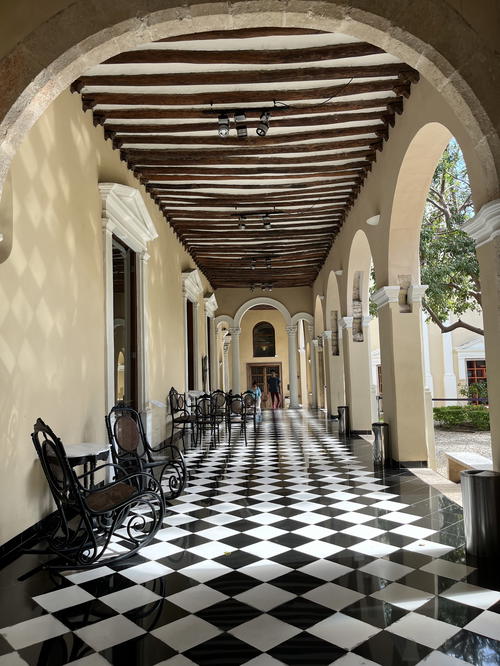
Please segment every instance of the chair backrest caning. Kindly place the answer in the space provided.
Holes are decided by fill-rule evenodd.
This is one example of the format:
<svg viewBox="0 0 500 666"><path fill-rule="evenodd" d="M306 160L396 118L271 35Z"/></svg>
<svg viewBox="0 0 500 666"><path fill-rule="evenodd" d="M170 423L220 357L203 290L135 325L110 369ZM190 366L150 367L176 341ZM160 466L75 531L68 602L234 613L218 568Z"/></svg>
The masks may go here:
<svg viewBox="0 0 500 666"><path fill-rule="evenodd" d="M51 492L58 506L68 501L74 501L78 495L78 488L73 470L68 462L64 448L61 441L54 433L49 426L44 423L39 417L34 426L34 431L31 436L36 450L49 485Z"/></svg>
<svg viewBox="0 0 500 666"><path fill-rule="evenodd" d="M125 452L134 454L137 453L140 441L140 432L136 420L126 413L126 414L117 415L116 418L113 429L116 443Z"/></svg>
<svg viewBox="0 0 500 666"><path fill-rule="evenodd" d="M179 393L176 389L172 387L169 392L169 400L171 412L173 415L185 409L186 403L183 394Z"/></svg>

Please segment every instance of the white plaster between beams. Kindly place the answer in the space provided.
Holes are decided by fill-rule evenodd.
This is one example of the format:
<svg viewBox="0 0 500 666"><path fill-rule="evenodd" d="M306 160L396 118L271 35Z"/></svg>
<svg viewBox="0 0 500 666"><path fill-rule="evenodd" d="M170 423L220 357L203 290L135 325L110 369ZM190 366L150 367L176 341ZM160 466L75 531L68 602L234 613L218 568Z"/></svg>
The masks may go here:
<svg viewBox="0 0 500 666"><path fill-rule="evenodd" d="M193 302L197 303L203 292L203 286L199 272L196 268L192 270L182 272L183 293Z"/></svg>
<svg viewBox="0 0 500 666"><path fill-rule="evenodd" d="M152 219L149 214L141 194L136 188L115 183L98 183L102 204L102 214L103 226L123 241L135 252L146 252L147 243L157 238L158 234Z"/></svg>
<svg viewBox="0 0 500 666"><path fill-rule="evenodd" d="M400 288L400 285L391 286L382 287L371 295L370 300L377 305L378 308L382 308L389 303L397 303L399 298Z"/></svg>
<svg viewBox="0 0 500 666"><path fill-rule="evenodd" d="M214 293L212 292L204 297L205 311L207 316L213 318L217 309L218 309L218 304Z"/></svg>
<svg viewBox="0 0 500 666"><path fill-rule="evenodd" d="M463 230L471 236L477 248L489 242L500 235L500 199L496 199L482 206L478 213L464 224Z"/></svg>

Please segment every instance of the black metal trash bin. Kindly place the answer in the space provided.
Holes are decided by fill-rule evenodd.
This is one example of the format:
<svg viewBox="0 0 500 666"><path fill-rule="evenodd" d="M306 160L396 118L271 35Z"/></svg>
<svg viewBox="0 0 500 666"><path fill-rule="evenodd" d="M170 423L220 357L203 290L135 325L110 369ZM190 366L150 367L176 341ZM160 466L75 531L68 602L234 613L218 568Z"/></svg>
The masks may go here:
<svg viewBox="0 0 500 666"><path fill-rule="evenodd" d="M350 433L350 425L349 410L349 406L338 406L339 431L339 435L342 436L349 437Z"/></svg>
<svg viewBox="0 0 500 666"><path fill-rule="evenodd" d="M375 465L385 465L389 463L391 459L390 443L389 436L389 424L384 422L371 423L374 435L373 450L373 461Z"/></svg>
<svg viewBox="0 0 500 666"><path fill-rule="evenodd" d="M473 557L482 560L498 559L500 555L500 473L491 471L471 470L461 471L461 478L466 546L467 553Z"/></svg>

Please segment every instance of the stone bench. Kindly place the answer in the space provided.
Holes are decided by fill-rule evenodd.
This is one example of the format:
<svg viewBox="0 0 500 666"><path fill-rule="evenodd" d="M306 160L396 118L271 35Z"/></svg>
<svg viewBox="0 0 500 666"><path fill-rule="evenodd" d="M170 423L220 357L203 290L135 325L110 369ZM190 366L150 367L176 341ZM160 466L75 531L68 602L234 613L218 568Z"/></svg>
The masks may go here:
<svg viewBox="0 0 500 666"><path fill-rule="evenodd" d="M460 472L463 470L477 469L478 470L492 470L492 461L484 456L476 453L464 452L447 452L446 454L448 461L448 476L449 480L459 484L460 480Z"/></svg>

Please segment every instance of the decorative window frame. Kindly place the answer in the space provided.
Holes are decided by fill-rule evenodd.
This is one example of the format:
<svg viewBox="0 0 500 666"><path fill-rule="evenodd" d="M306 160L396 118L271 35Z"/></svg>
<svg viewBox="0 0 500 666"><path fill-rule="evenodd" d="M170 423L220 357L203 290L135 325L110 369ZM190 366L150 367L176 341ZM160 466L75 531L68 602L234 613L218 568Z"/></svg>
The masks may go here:
<svg viewBox="0 0 500 666"><path fill-rule="evenodd" d="M115 400L114 353L113 284L112 239L114 235L135 252L138 258L136 275L137 283L137 352L138 408L145 418L148 435L151 429L149 395L149 352L148 335L149 327L148 288L148 265L149 255L147 251L148 244L159 236L140 192L135 188L116 183L99 183L98 187L101 199L102 209L103 251L105 296L105 361L106 365L105 380L105 396L107 413L113 407Z"/></svg>
<svg viewBox="0 0 500 666"><path fill-rule="evenodd" d="M200 368L199 349L199 343L198 339L199 333L199 301L203 294L203 286L199 271L196 269L185 271L181 273L182 282L182 289L184 301L184 345L185 367L185 390L189 390L188 381L188 338L187 315L187 300L191 301L193 305L193 361L194 389L199 389L199 372Z"/></svg>
<svg viewBox="0 0 500 666"><path fill-rule="evenodd" d="M465 343L460 346L455 348L455 351L457 355L459 380L466 381L467 379L467 371L466 362L474 360L485 360L485 349L483 340L477 339Z"/></svg>

